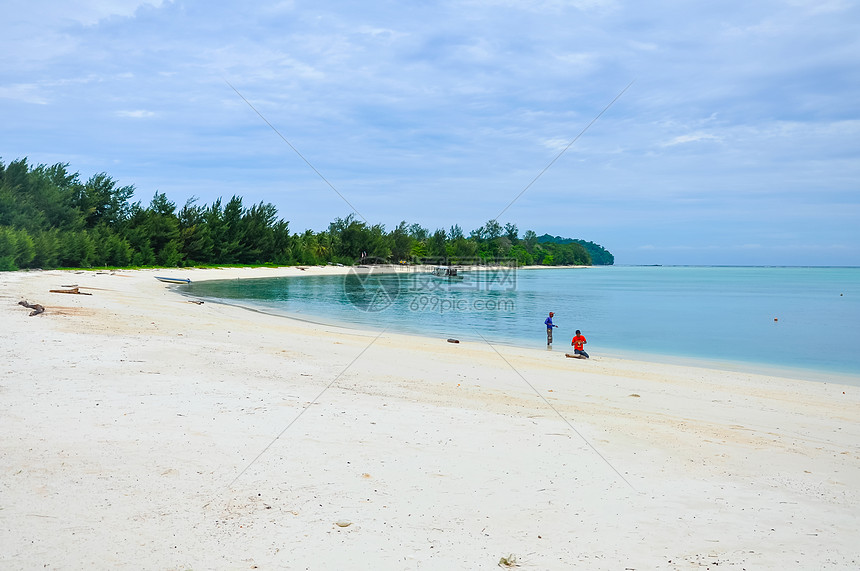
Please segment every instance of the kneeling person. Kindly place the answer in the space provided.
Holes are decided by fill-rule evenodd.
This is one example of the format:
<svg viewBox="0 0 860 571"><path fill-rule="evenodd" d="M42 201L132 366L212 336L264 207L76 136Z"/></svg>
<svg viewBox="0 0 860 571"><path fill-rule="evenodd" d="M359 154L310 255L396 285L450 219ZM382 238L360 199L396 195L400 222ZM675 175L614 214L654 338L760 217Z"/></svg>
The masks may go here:
<svg viewBox="0 0 860 571"><path fill-rule="evenodd" d="M579 357L588 359L589 355L584 351L584 346L587 342L586 338L581 334L580 330L576 330L576 333L571 342L571 344L574 348L574 354Z"/></svg>

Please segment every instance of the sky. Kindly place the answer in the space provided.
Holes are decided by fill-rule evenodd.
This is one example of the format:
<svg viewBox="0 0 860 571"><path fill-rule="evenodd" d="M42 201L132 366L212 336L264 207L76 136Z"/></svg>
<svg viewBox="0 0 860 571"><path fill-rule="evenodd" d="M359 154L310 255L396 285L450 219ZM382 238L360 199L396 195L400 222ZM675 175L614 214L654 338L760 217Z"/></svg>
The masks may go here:
<svg viewBox="0 0 860 571"><path fill-rule="evenodd" d="M789 265L860 265L860 3L840 0L725 1L527 0L356 2L285 0L246 2L143 0L7 0L0 26L0 161L27 159L31 165L65 163L84 180L104 171L121 185L133 185L143 206L159 191L180 207L195 197L200 205L240 195L245 206L270 202L294 232L324 229L335 218L349 216L391 229L404 220L433 230L459 224L467 233L494 218L526 230L594 241L614 253L616 264Z"/></svg>

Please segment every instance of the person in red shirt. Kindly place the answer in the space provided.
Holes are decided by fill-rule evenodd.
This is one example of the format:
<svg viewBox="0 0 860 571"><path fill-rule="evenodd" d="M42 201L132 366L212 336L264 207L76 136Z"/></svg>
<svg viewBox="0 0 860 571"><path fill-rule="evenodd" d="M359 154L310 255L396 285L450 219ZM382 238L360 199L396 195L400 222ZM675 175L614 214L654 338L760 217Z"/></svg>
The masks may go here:
<svg viewBox="0 0 860 571"><path fill-rule="evenodd" d="M589 359L589 355L584 351L584 346L587 342L586 338L581 334L580 330L576 330L576 333L572 340L571 344L574 348L574 354L581 358Z"/></svg>

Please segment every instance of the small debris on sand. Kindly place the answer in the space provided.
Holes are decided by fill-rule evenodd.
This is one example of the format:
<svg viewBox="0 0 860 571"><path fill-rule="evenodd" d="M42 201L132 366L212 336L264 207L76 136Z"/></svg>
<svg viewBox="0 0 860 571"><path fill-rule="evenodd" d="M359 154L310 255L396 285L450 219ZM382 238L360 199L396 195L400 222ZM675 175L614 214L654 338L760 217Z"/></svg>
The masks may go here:
<svg viewBox="0 0 860 571"><path fill-rule="evenodd" d="M77 294L75 295L92 295L91 293L85 292L81 292L78 287L74 287L70 289L58 289L48 290L52 293Z"/></svg>
<svg viewBox="0 0 860 571"><path fill-rule="evenodd" d="M34 309L29 315L31 317L42 313L46 310L42 305L38 304L30 304L25 300L21 300L18 304L27 308Z"/></svg>

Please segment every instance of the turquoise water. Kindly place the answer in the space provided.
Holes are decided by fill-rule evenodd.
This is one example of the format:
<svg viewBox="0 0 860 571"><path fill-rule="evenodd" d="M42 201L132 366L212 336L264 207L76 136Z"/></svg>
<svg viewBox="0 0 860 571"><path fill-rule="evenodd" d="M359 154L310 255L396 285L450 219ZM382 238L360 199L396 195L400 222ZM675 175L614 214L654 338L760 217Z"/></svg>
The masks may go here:
<svg viewBox="0 0 860 571"><path fill-rule="evenodd" d="M463 272L464 280L447 280L420 273L320 276L202 282L180 287L189 294L325 323L381 328L433 337L479 340L545 348L545 319L549 311L555 312L554 350L566 350L577 328L588 338L587 350L593 355L611 354L616 356L682 358L837 373L860 379L860 268L730 267L631 267L616 266L570 269L479 271Z"/></svg>

